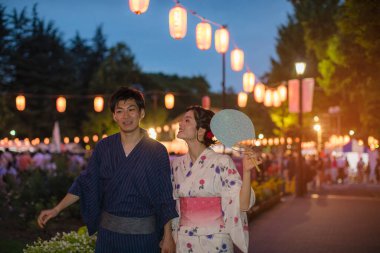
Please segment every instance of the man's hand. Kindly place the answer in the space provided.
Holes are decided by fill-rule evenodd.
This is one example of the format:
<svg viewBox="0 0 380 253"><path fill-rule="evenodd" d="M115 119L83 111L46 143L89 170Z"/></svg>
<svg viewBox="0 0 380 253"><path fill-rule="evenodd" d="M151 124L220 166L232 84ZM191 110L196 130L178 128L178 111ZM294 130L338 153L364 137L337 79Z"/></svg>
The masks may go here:
<svg viewBox="0 0 380 253"><path fill-rule="evenodd" d="M168 236L164 236L161 242L160 241L161 253L175 253L176 249L175 243L172 236L170 235Z"/></svg>
<svg viewBox="0 0 380 253"><path fill-rule="evenodd" d="M56 217L58 215L59 211L57 209L53 208L54 209L45 210L41 211L41 212L37 220L37 222L40 228L44 228L44 227L48 221L52 218Z"/></svg>

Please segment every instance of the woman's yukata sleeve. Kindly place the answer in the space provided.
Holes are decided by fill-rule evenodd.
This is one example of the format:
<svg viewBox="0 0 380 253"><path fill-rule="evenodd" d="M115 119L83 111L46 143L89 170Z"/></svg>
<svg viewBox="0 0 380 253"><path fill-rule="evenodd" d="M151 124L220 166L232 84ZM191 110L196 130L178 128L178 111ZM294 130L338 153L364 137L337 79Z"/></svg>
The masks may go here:
<svg viewBox="0 0 380 253"><path fill-rule="evenodd" d="M68 192L79 197L80 199L80 207L82 216L85 223L88 229L88 233L91 235L95 233L98 229L100 219L101 205L101 188L99 176L100 158L99 156L100 142L95 148L90 159L86 169L78 176L69 189Z"/></svg>
<svg viewBox="0 0 380 253"><path fill-rule="evenodd" d="M222 207L226 229L230 235L234 244L244 253L248 252L249 237L248 232L248 221L246 212L240 210L240 193L242 182L239 172L238 172L232 159L227 155L223 155L220 161L221 174L222 186ZM254 194L251 188L251 195L250 204L254 204Z"/></svg>
<svg viewBox="0 0 380 253"><path fill-rule="evenodd" d="M154 161L155 170L154 168L156 178L154 179L155 185L152 189L153 190L152 195L153 204L155 207L159 227L163 227L169 221L178 216L175 206L175 202L173 198L173 190L171 180L171 175L170 163L167 151L164 146L158 146L160 147L157 152L157 157Z"/></svg>

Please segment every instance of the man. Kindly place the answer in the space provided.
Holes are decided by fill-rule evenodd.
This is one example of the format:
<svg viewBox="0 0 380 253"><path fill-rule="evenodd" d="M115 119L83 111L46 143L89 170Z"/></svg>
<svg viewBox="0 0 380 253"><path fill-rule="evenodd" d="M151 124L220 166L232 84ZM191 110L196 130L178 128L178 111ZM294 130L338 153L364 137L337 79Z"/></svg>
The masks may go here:
<svg viewBox="0 0 380 253"><path fill-rule="evenodd" d="M145 116L145 103L142 95L139 91L128 88L121 88L112 95L110 102L110 108L113 114L114 121L118 124L120 132L102 140L96 145L86 170L75 180L68 193L58 205L52 209L42 211L38 218L38 223L42 228L50 218L54 217L65 208L80 199L82 215L90 235L98 231L96 247L96 252L129 252L144 253L159 252L159 243L161 247L161 252L170 253L175 251L175 247L171 232L171 219L178 216L172 194L172 189L170 175L170 165L168 155L164 146L146 135L146 131L140 128L140 122ZM160 233L164 227L164 235L160 244Z"/></svg>

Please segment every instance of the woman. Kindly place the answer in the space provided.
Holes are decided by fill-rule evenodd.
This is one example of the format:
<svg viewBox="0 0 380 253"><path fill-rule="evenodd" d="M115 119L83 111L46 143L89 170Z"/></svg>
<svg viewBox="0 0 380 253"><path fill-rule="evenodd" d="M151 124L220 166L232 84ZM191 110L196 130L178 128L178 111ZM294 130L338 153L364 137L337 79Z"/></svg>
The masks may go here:
<svg viewBox="0 0 380 253"><path fill-rule="evenodd" d="M250 174L253 167L246 155L243 159L243 181L238 173L232 160L228 155L218 154L211 149L210 145L215 143L210 128L210 121L215 113L198 106L193 106L188 108L179 125L179 130L177 137L186 141L189 151L183 156L174 159L172 163L173 189L178 211L180 217L173 222L173 236L176 241L176 252L233 252L233 243L244 252L248 252L248 225L246 211L254 204L254 194L250 186Z"/></svg>

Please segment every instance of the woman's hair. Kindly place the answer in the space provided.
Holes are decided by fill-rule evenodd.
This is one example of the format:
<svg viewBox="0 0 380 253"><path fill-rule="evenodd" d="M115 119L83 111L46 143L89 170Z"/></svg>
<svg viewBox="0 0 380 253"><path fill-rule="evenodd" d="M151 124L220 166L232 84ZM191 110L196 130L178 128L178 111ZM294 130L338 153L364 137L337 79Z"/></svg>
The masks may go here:
<svg viewBox="0 0 380 253"><path fill-rule="evenodd" d="M199 130L199 128L204 128L206 131L204 135L204 141L197 140L203 143L207 148L211 145L216 143L216 141L212 139L214 136L210 128L210 124L211 120L214 115L214 112L205 109L200 106L191 106L186 109L186 113L188 111L193 111L195 120L196 122L196 129ZM197 138L198 140L198 135Z"/></svg>
<svg viewBox="0 0 380 253"><path fill-rule="evenodd" d="M142 93L139 91L135 89L127 87L120 87L119 89L112 94L109 105L110 105L110 109L113 114L115 112L115 108L119 101L125 101L129 99L134 99L139 109L140 112L142 110L140 109L145 109L145 101Z"/></svg>

